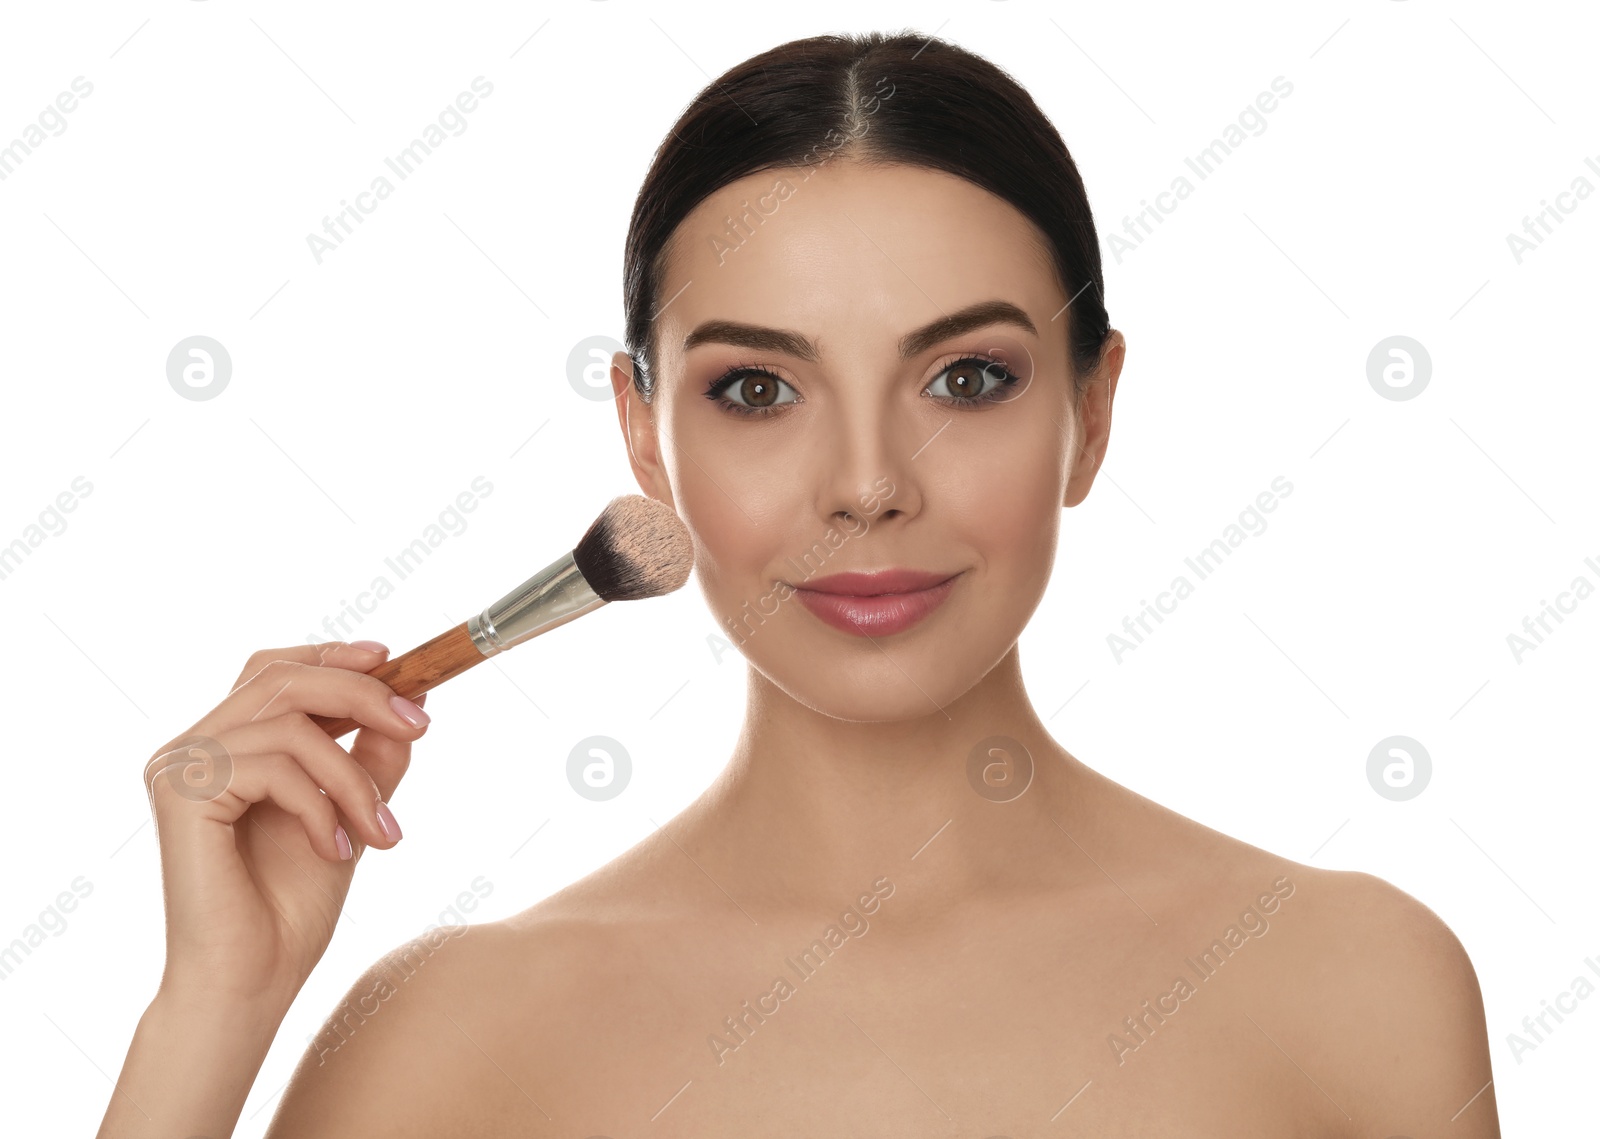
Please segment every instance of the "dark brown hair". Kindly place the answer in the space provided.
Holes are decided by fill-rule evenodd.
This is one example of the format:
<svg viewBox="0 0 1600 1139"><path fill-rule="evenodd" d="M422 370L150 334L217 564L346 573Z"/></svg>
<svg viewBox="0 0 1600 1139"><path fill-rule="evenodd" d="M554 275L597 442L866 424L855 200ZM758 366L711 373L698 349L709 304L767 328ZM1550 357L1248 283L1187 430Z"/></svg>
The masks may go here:
<svg viewBox="0 0 1600 1139"><path fill-rule="evenodd" d="M654 398L656 349L653 323L670 240L678 225L703 199L732 181L769 169L810 167L822 159L912 165L940 170L968 180L1012 205L1043 232L1068 303L1068 346L1078 392L1098 363L1109 330L1098 238L1081 178L1062 138L1025 89L996 65L945 40L906 32L816 36L785 43L734 66L700 92L661 143L637 196L624 250L624 297L627 349L634 363L634 384L646 404Z"/></svg>

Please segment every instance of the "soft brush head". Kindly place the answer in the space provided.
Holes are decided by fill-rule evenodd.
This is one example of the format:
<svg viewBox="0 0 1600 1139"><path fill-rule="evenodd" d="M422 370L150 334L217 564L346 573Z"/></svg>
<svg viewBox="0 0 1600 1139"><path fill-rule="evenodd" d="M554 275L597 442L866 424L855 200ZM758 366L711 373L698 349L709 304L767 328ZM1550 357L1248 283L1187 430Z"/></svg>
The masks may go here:
<svg viewBox="0 0 1600 1139"><path fill-rule="evenodd" d="M671 507L659 501L640 495L626 495L613 498L572 550L575 564L596 594L608 602L648 598L675 591L685 583L693 565L693 544L688 530Z"/></svg>

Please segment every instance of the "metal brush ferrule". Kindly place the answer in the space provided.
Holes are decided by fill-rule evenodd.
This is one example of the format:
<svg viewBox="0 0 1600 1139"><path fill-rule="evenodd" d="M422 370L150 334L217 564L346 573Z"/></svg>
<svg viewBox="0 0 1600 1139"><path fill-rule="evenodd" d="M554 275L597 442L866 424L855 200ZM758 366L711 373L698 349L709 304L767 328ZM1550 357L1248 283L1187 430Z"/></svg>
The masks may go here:
<svg viewBox="0 0 1600 1139"><path fill-rule="evenodd" d="M485 657L494 655L606 604L605 600L597 595L582 575L570 551L467 622L467 628L473 642Z"/></svg>

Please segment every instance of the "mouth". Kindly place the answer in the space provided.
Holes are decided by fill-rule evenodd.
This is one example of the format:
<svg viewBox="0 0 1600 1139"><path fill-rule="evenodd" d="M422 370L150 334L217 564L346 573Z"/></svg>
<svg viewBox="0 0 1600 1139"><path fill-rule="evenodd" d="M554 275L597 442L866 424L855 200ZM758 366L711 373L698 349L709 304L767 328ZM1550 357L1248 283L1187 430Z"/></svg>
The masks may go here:
<svg viewBox="0 0 1600 1139"><path fill-rule="evenodd" d="M939 607L950 593L960 573L943 577L937 574L898 570L875 574L838 574L812 581L805 587L794 587L796 596L809 612L836 629L859 636L887 636L913 627Z"/></svg>

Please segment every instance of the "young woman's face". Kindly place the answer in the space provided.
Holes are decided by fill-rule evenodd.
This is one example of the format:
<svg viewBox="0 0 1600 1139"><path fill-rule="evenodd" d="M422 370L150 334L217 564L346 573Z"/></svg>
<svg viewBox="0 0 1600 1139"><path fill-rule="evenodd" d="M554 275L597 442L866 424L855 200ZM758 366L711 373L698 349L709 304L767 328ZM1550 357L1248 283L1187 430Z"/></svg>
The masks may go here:
<svg viewBox="0 0 1600 1139"><path fill-rule="evenodd" d="M815 169L765 172L734 182L700 204L675 232L655 323L657 392L650 406L637 399L627 354L617 354L611 376L640 487L674 506L695 537L697 578L723 633L765 676L795 699L830 716L851 720L894 720L936 714L978 682L1010 650L1041 598L1052 569L1062 507L1082 501L1100 461L1119 356L1103 382L1075 400L1067 356L1068 298L1057 284L1039 232L1011 206L965 180L915 166L866 167L836 159ZM825 596L810 590L832 574L915 570L948 584L892 600ZM858 595L883 589L872 583L850 587Z"/></svg>

